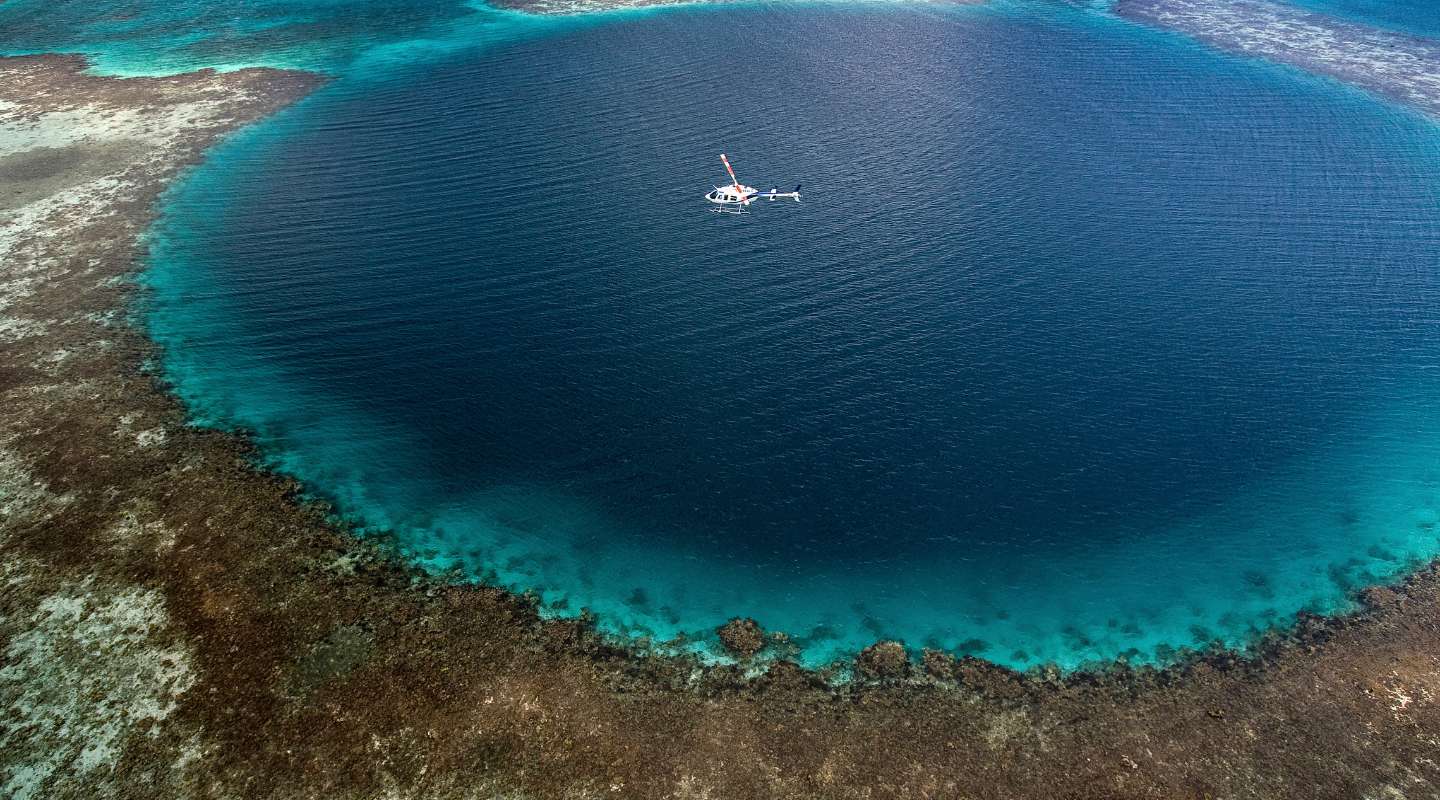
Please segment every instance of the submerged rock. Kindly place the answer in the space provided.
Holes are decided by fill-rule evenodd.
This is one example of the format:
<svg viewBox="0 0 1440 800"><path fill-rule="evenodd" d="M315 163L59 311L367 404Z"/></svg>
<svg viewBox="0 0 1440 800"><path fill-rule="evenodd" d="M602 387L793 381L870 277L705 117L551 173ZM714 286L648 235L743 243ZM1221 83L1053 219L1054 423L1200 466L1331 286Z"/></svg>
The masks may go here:
<svg viewBox="0 0 1440 800"><path fill-rule="evenodd" d="M936 680L951 681L956 679L957 659L949 653L931 648L925 648L922 652L922 663L925 673Z"/></svg>
<svg viewBox="0 0 1440 800"><path fill-rule="evenodd" d="M750 618L734 618L717 630L721 642L730 653L740 658L749 659L763 649L766 643L765 632L757 622Z"/></svg>
<svg viewBox="0 0 1440 800"><path fill-rule="evenodd" d="M962 685L989 696L1010 700L1018 699L1026 694L1026 687L1020 673L989 661L971 656L966 656L956 660L953 673L956 680Z"/></svg>
<svg viewBox="0 0 1440 800"><path fill-rule="evenodd" d="M882 641L872 645L861 651L856 658L855 665L858 673L865 678L883 680L893 680L907 677L910 671L910 663L908 654L903 644L897 641Z"/></svg>
<svg viewBox="0 0 1440 800"><path fill-rule="evenodd" d="M1392 606L1400 605L1402 601L1402 595L1389 586L1374 586L1361 591L1359 595L1361 602L1368 608L1372 610L1381 609Z"/></svg>

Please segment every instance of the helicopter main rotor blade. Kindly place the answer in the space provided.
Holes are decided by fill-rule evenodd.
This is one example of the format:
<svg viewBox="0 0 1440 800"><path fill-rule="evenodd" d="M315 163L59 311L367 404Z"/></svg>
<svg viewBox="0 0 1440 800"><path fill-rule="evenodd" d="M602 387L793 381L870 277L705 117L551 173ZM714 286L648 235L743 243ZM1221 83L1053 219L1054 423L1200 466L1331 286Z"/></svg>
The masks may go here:
<svg viewBox="0 0 1440 800"><path fill-rule="evenodd" d="M724 165L727 172L732 179L733 185L738 191L740 187L740 184L725 154L721 153L720 157Z"/></svg>

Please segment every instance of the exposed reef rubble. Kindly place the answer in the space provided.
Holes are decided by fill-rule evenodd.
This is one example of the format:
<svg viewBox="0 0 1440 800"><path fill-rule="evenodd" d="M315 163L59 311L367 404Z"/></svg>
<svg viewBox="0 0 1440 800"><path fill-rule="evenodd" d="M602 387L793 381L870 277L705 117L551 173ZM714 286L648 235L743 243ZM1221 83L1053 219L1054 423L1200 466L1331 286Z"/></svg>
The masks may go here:
<svg viewBox="0 0 1440 800"><path fill-rule="evenodd" d="M1112 10L1119 16L1188 35L1220 49L1269 59L1337 80L1417 108L1430 115L1440 117L1440 41L1365 26L1269 0L1118 0Z"/></svg>
<svg viewBox="0 0 1440 800"><path fill-rule="evenodd" d="M1162 670L1115 664L1101 671L1017 673L979 659L926 650L917 669L901 642L879 643L857 658L852 681L804 670L784 656L789 645L741 621L728 638L760 661L742 666L634 651L597 634L590 618L543 620L532 598L480 586L448 585L392 559L383 544L351 536L293 482L261 471L243 437L190 427L179 405L145 369L154 349L127 321L142 234L166 185L220 136L302 97L322 82L312 75L262 70L125 80L88 75L77 58L0 58L0 404L0 793L7 797L902 798L1437 797L1440 788L1440 574L1428 567L1400 586L1369 590L1360 613L1336 619L1308 617L1262 641L1251 658L1214 651Z"/></svg>

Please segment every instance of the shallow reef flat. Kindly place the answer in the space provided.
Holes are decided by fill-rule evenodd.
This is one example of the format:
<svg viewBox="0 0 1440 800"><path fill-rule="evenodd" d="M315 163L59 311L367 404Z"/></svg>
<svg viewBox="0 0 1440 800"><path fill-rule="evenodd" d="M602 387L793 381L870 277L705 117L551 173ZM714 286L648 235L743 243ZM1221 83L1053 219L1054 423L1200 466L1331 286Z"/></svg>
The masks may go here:
<svg viewBox="0 0 1440 800"><path fill-rule="evenodd" d="M591 13L628 9L636 9L666 6L748 2L746 0L492 0L489 4L495 7L535 14L556 15ZM862 3L906 2L913 5L929 4L948 5L980 5L988 0L857 0Z"/></svg>
<svg viewBox="0 0 1440 800"><path fill-rule="evenodd" d="M1403 33L1378 29L1266 0L1235 0L1226 3L1209 0L1119 0L1112 10L1122 17L1183 33L1223 50L1261 57L1335 79L1415 107L1432 116L1440 116L1440 42Z"/></svg>
<svg viewBox="0 0 1440 800"><path fill-rule="evenodd" d="M496 0L491 4L496 7L538 14L570 14L589 13L620 9L633 9L676 5L675 0ZM706 2L736 2L739 0L702 0Z"/></svg>
<svg viewBox="0 0 1440 800"><path fill-rule="evenodd" d="M1016 672L931 651L918 660L896 643L879 643L859 654L848 682L797 668L783 639L742 621L722 631L738 663L718 666L621 647L599 636L588 618L544 621L530 597L429 579L327 521L327 508L302 501L295 483L258 471L244 438L188 426L180 405L144 370L153 348L127 321L139 240L166 185L219 137L302 96L321 82L313 76L264 69L129 80L89 76L78 58L0 58L0 585L0 792L9 797L845 798L986 797L1433 797L1440 793L1440 624L1440 572L1427 567L1402 586L1369 590L1358 614L1334 619L1303 616L1247 659L1216 651L1162 671L1118 667L1102 673Z"/></svg>

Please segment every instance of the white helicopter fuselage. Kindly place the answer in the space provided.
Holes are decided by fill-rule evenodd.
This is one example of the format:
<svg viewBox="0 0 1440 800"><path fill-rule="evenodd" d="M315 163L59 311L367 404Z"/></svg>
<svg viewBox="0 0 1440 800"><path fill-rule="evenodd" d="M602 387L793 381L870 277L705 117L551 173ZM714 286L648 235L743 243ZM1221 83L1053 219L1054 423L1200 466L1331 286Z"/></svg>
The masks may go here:
<svg viewBox="0 0 1440 800"><path fill-rule="evenodd" d="M739 185L718 186L704 196L710 202L723 205L741 205L746 204L758 194L758 190L751 187Z"/></svg>

